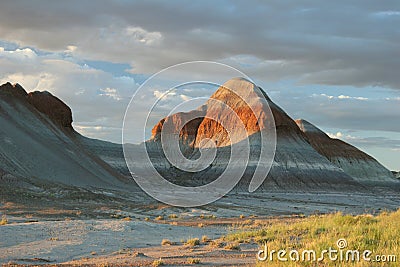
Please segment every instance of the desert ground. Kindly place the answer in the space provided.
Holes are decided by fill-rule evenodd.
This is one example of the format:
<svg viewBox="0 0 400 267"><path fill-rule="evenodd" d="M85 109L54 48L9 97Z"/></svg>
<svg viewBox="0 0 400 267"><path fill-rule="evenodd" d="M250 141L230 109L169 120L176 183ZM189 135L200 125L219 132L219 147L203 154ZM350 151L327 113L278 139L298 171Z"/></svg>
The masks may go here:
<svg viewBox="0 0 400 267"><path fill-rule="evenodd" d="M157 265L184 266L200 264L204 266L253 266L257 264L256 255L261 245L252 239L230 242L226 237L249 227L259 227L284 222L293 222L314 215L342 212L346 214L378 214L384 210L396 210L400 204L400 197L394 192L379 197L375 194L360 193L356 194L319 192L293 192L231 193L214 203L198 208L180 208L168 206L154 201L143 193L137 192L127 196L115 192L87 191L76 191L71 188L49 188L33 191L15 191L3 184L0 211L4 221L0 227L0 262L6 266L25 265L41 265L56 266L60 265L127 266L142 266Z"/></svg>

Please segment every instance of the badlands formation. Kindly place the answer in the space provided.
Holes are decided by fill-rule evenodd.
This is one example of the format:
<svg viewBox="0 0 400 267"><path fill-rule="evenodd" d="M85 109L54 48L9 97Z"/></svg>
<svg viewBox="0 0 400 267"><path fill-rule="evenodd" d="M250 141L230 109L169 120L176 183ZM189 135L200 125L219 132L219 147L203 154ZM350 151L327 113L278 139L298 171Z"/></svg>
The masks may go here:
<svg viewBox="0 0 400 267"><path fill-rule="evenodd" d="M360 150L340 140L331 138L312 124L304 120L293 120L267 96L263 90L247 80L239 77L228 81L218 89L204 105L193 111L177 113L161 120L153 129L151 138L147 143L153 157L153 162L157 169L167 177L171 170L161 152L161 130L164 124L169 123L167 130L172 134L180 129L179 136L181 148L188 158L196 158L203 138L212 140L218 148L216 158L211 168L190 176L190 182L207 183L221 174L228 164L231 146L248 140L251 148L251 153L249 163L244 158L242 162L246 165L246 171L238 188L242 188L242 183L248 183L255 168L259 162L261 133L271 127L269 122L273 119L276 129L276 151L271 170L263 184L260 190L339 190L362 191L367 184L392 184L395 180L393 174L373 158ZM225 128L234 128L235 122L234 114L238 115L244 126L247 133L246 137L228 133L221 124L209 118L221 117L225 119ZM187 180L188 174L175 175L171 179L178 183ZM181 123L192 117L198 117L188 122L182 129ZM239 169L244 166L235 166ZM272 112L273 118L268 110Z"/></svg>
<svg viewBox="0 0 400 267"><path fill-rule="evenodd" d="M379 208L394 208L399 206L399 201L390 199L398 198L399 182L393 174L372 157L345 142L330 138L316 127L304 120L295 121L270 99L263 90L245 79L235 78L228 81L217 90L205 104L193 111L178 113L162 119L154 126L151 139L142 144L128 144L134 152L141 146L146 146L155 168L169 180L177 184L191 186L204 185L214 180L227 168L231 151L237 146L249 144L250 156L244 155L243 161L238 160L233 168L244 169L242 179L228 196L210 205L223 205L226 212L234 212L227 203L234 203L238 209L252 210L257 213L273 214L286 214L294 212L311 212L316 209L326 211L347 208L357 211ZM33 204L54 196L53 203L65 206L68 201L82 200L81 194L88 194L96 200L110 198L113 202L130 203L135 206L156 205L160 204L142 191L133 180L125 162L122 145L84 137L73 129L71 109L59 99L47 92L26 92L20 85L7 83L0 86L0 182L2 203L12 200ZM171 131L177 131L181 151L190 161L199 158L202 146L216 147L216 155L210 166L198 172L188 172L180 170L167 161L161 145L161 130L167 122ZM249 184L258 165L271 163L271 169L255 193L249 193ZM271 136L268 131L276 125L276 153L262 156L261 147L263 133L267 138L267 145ZM141 166L144 158L141 154L133 158L132 166ZM239 118L244 128L244 134L235 129ZM356 204L349 204L349 196L357 197ZM209 118L223 118L224 127L217 121ZM195 116L187 124L181 125L184 121ZM269 209L265 209L263 201L267 201ZM275 198L276 194L281 194L282 198ZM242 194L246 199L236 198ZM336 194L344 194L342 199ZM245 98L245 102L238 95Z"/></svg>

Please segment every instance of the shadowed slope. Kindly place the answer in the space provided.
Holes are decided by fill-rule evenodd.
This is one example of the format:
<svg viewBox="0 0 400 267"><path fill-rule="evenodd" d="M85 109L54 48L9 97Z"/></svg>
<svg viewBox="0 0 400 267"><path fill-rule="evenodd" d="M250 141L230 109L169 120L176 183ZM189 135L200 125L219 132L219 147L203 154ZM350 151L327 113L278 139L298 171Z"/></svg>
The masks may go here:
<svg viewBox="0 0 400 267"><path fill-rule="evenodd" d="M327 158L331 162L342 169L348 174L359 181L368 182L393 182L394 180L393 174L372 157L353 146L341 140L331 138L318 128L307 121L299 119L301 120L295 120L299 127L304 133L309 142L316 151Z"/></svg>
<svg viewBox="0 0 400 267"><path fill-rule="evenodd" d="M77 133L71 128L72 116L70 108L57 98L46 92L35 92L28 94L19 84L13 85L6 83L0 87L0 169L17 177L45 180L55 183L85 187L113 188L124 187L127 181L106 163L90 152L76 140Z"/></svg>

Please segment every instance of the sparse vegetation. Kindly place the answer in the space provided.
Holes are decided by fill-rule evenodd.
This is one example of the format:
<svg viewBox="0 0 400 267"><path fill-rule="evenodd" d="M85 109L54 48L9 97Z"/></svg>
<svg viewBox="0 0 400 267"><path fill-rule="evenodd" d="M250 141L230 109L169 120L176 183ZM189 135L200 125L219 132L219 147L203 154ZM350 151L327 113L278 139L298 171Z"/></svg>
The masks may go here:
<svg viewBox="0 0 400 267"><path fill-rule="evenodd" d="M241 214L239 217L242 219L245 218L245 215Z"/></svg>
<svg viewBox="0 0 400 267"><path fill-rule="evenodd" d="M201 219L215 219L218 218L214 215L208 215L202 214L198 217Z"/></svg>
<svg viewBox="0 0 400 267"><path fill-rule="evenodd" d="M397 223L400 222L400 210L390 213L384 212L375 216L369 214L353 216L340 213L324 215L314 215L304 218L293 220L284 220L268 225L253 224L253 229L229 234L223 240L230 242L255 241L262 246L266 243L270 249L279 249L314 250L317 254L330 247L337 249L337 242L340 238L344 238L347 242L348 249L356 249L360 251L369 250L373 252L373 255L396 255L399 262L400 248L400 228ZM259 262L259 266L295 266L287 262L273 261L275 262ZM360 262L347 262L345 266L355 266L359 267L372 266L361 260ZM308 261L304 262L296 262L296 266L314 266ZM334 261L324 261L322 266L336 266ZM385 266L397 266L398 262L385 262Z"/></svg>
<svg viewBox="0 0 400 267"><path fill-rule="evenodd" d="M165 246L168 245L173 245L174 243L168 239L163 239L161 243L161 245Z"/></svg>
<svg viewBox="0 0 400 267"><path fill-rule="evenodd" d="M1 217L3 218L0 220L0 225L4 225L8 224L8 220L5 214Z"/></svg>
<svg viewBox="0 0 400 267"><path fill-rule="evenodd" d="M146 221L150 221L150 218L146 217L143 219Z"/></svg>
<svg viewBox="0 0 400 267"><path fill-rule="evenodd" d="M229 250L241 250L239 244L235 242L231 243L228 243L224 248L224 249Z"/></svg>
<svg viewBox="0 0 400 267"><path fill-rule="evenodd" d="M157 260L155 260L153 261L152 266L154 267L163 266L164 264L164 263L161 258Z"/></svg>
<svg viewBox="0 0 400 267"><path fill-rule="evenodd" d="M187 261L188 264L198 264L202 261L198 258L188 258Z"/></svg>
<svg viewBox="0 0 400 267"><path fill-rule="evenodd" d="M193 247L199 245L200 245L200 241L199 238L191 238L193 239L188 239L185 243L185 245Z"/></svg>
<svg viewBox="0 0 400 267"><path fill-rule="evenodd" d="M164 217L160 215L161 216L157 216L155 219L155 220L160 221L160 220L164 220Z"/></svg>
<svg viewBox="0 0 400 267"><path fill-rule="evenodd" d="M211 240L208 236L204 235L203 235L201 239L201 242L206 243L210 242Z"/></svg>
<svg viewBox="0 0 400 267"><path fill-rule="evenodd" d="M171 214L167 217L170 219L175 219L179 217L175 214Z"/></svg>
<svg viewBox="0 0 400 267"><path fill-rule="evenodd" d="M221 248L225 246L226 244L220 240L213 240L209 242L209 245L214 248Z"/></svg>

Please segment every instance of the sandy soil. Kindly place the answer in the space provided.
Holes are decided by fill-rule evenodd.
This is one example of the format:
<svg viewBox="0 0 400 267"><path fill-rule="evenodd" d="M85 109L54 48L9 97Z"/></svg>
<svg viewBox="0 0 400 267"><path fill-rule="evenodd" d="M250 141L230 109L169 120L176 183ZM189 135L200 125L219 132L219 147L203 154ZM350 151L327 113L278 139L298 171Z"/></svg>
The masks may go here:
<svg viewBox="0 0 400 267"><path fill-rule="evenodd" d="M137 249L142 248L144 253L152 257L159 258L162 253L148 253L152 250L156 251L162 240L167 239L176 242L196 237L201 238L204 234L214 239L227 231L224 227L199 227L177 226L164 223L148 222L136 220L132 221L126 221L119 219L111 219L107 220L80 220L52 221L9 224L1 227L0 258L1 262L27 263L35 259L42 259L42 263L59 263L91 257L95 254L102 257L111 255L115 259L115 254L120 255L132 254Z"/></svg>
<svg viewBox="0 0 400 267"><path fill-rule="evenodd" d="M1 226L0 263L17 264L59 264L63 263L80 265L85 264L103 265L108 262L117 265L130 265L137 266L150 265L153 261L161 258L164 263L176 265L185 265L189 258L198 258L202 264L207 264L211 266L221 265L226 266L232 264L250 264L255 262L255 252L257 248L257 244L243 244L239 251L220 248L208 241L194 247L185 245L186 239L208 237L215 240L230 230L231 226L243 219L234 218L230 219L203 219L186 220L172 219L161 222L153 221L149 222L138 220L127 221L123 219L91 220L72 220L23 223L17 223ZM162 239L167 239L171 241L172 245L161 246ZM202 220L202 224L197 223Z"/></svg>
<svg viewBox="0 0 400 267"><path fill-rule="evenodd" d="M347 213L376 213L384 209L393 210L400 206L400 197L398 193L389 191L372 193L321 193L293 192L232 193L212 204L198 208L177 208L158 203L143 194L137 193L126 195L98 190L88 191L76 191L72 188L47 187L40 190L16 189L0 185L0 219L4 214L9 222L5 225L0 226L0 264L43 265L56 266L60 265L133 266L148 266L160 258L165 265L176 266L194 265L189 263L190 258L200 259L200 265L213 266L223 266L254 265L258 244L240 244L238 249L224 249L225 244L219 246L214 242L203 242L193 247L183 244L187 239L200 238L204 235L215 241L227 233L248 222L265 221L272 223L276 220L293 220L309 214L341 211ZM162 239L169 239L174 245L161 246Z"/></svg>

